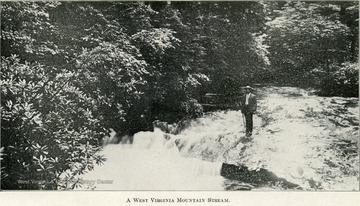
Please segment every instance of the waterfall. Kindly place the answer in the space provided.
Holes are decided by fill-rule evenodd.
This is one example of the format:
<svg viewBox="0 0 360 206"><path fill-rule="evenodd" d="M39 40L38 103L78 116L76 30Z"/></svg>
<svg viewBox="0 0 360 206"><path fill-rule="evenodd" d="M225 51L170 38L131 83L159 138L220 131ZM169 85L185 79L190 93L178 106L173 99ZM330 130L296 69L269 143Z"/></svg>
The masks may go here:
<svg viewBox="0 0 360 206"><path fill-rule="evenodd" d="M194 158L186 158L181 156L175 143L176 141L175 135L168 140L164 137L164 133L157 128L153 132L140 132L134 135L134 139L133 144L112 144L105 146L101 152L107 159L104 165L95 167L94 171L89 172L82 177L85 187L94 188L97 190L223 190L223 183L224 179L220 174L222 162L209 162Z"/></svg>
<svg viewBox="0 0 360 206"><path fill-rule="evenodd" d="M282 188L294 188L298 186L276 175L267 169L259 167L252 167L258 163L249 162L249 155L243 155L245 147L250 147L253 143L245 137L241 123L241 113L236 111L210 113L201 118L192 121L188 128L177 135L165 133L157 128L152 132L139 132L134 135L132 144L107 144L101 152L107 159L103 166L97 166L90 172L82 177L87 188L101 190L226 190L247 190L255 188L264 188L268 185L275 185L281 182ZM252 152L251 156L257 156L256 152ZM110 136L108 142L113 142ZM121 140L129 138L124 136ZM243 159L247 164L242 164ZM260 121L257 117L254 121Z"/></svg>

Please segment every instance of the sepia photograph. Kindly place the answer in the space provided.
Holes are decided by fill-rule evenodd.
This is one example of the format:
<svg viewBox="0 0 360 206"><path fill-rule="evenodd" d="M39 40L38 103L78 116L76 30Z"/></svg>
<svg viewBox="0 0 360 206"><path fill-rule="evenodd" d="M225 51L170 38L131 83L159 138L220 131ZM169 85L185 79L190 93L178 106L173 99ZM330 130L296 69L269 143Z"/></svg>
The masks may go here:
<svg viewBox="0 0 360 206"><path fill-rule="evenodd" d="M0 1L1 47L1 138L0 145L1 191L176 191L191 192L208 191L245 192L359 192L359 1ZM121 203L228 203L234 201L225 196L161 196L127 196Z"/></svg>

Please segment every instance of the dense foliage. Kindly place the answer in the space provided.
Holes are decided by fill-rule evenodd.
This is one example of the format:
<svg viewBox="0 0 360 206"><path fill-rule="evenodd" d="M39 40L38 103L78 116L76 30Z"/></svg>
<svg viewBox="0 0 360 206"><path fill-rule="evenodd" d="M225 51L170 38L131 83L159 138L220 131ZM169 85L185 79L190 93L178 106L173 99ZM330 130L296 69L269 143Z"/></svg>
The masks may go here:
<svg viewBox="0 0 360 206"><path fill-rule="evenodd" d="M153 121L157 119L171 123L186 118L198 117L204 111L199 101L205 92L219 93L224 104L236 100L240 86L257 83L270 83L317 87L321 95L358 96L358 19L358 2L333 3L275 2L62 2L1 2L1 145L3 149L1 173L1 186L5 189L67 189L82 185L78 175L90 170L95 163L101 164L105 159L95 154L100 148L102 139L111 127L121 135L131 135L142 130L151 130Z"/></svg>
<svg viewBox="0 0 360 206"><path fill-rule="evenodd" d="M268 46L269 58L272 65L274 79L277 83L291 85L312 87L319 88L320 95L334 96L358 96L358 77L357 73L358 51L358 2L334 2L330 3L324 2L319 3L299 2L290 2L288 3L277 3L267 4L271 20L267 22L267 35L266 40ZM344 84L345 79L350 80Z"/></svg>
<svg viewBox="0 0 360 206"><path fill-rule="evenodd" d="M59 187L67 187L66 184L71 184L70 180L63 183L59 177L65 173L73 180L76 176L93 167L94 161L102 162L103 158L95 154L97 148L93 145L98 145L100 138L105 135L105 131L100 125L100 120L94 115L97 111L96 101L72 85L69 79L74 74L70 73L60 73L50 80L43 65L26 63L21 63L18 57L12 56L7 58L2 58L1 65L2 71L1 80L2 78L1 101L2 106L1 115L2 119L1 142L5 149L4 159L2 164L5 168L4 172L7 176L2 181L2 188L33 189L55 189Z"/></svg>

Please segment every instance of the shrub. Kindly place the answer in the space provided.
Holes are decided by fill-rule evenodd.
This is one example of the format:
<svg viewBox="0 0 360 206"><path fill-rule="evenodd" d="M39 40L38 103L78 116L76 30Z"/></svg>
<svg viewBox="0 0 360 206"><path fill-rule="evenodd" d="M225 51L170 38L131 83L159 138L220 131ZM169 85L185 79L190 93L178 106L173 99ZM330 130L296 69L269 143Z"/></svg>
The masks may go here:
<svg viewBox="0 0 360 206"><path fill-rule="evenodd" d="M71 81L75 73L59 73L53 78L48 78L49 68L38 64L20 63L19 59L14 55L8 58L2 57L1 66L2 70L1 77L1 115L2 119L1 130L1 144L4 148L4 155L2 163L2 175L1 188L6 189L61 189L72 188L80 184L73 180L81 174L92 169L95 162L100 164L105 159L95 154L99 147L99 140L104 136L106 132L100 123L101 116L97 116L97 102L74 86ZM68 181L60 178L67 172Z"/></svg>
<svg viewBox="0 0 360 206"><path fill-rule="evenodd" d="M104 119L103 123L108 128L113 128L116 132L121 133L128 132L132 133L140 131L142 128L132 129L133 125L141 121L141 114L137 113L147 107L144 94L146 87L146 77L150 74L146 69L147 63L141 59L141 55L136 47L130 44L125 35L121 43L111 43L105 42L91 50L84 50L80 56L78 62L79 78L77 78L77 85L99 103L100 111Z"/></svg>
<svg viewBox="0 0 360 206"><path fill-rule="evenodd" d="M345 62L339 66L332 66L335 67L330 69L335 71L331 73L324 78L319 85L319 89L318 94L322 96L331 96L354 97L358 97L359 93L358 84L359 78L359 74L358 63Z"/></svg>
<svg viewBox="0 0 360 206"><path fill-rule="evenodd" d="M189 100L182 102L181 106L181 110L185 113L188 118L195 118L200 117L203 113L203 108L201 104L199 104L197 100L193 99L189 99Z"/></svg>

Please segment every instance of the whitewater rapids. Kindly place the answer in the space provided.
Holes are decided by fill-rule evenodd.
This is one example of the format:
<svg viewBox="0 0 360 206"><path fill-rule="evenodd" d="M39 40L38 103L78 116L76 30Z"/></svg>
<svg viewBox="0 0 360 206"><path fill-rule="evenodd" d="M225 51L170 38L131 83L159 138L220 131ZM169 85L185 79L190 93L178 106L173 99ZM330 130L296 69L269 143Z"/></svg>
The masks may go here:
<svg viewBox="0 0 360 206"><path fill-rule="evenodd" d="M105 146L101 153L106 155L107 160L104 165L95 167L95 170L83 176L84 186L91 189L102 190L223 190L223 183L224 179L220 174L222 162L210 162L204 161L194 158L185 158L181 156L175 144L175 137L167 141L164 137L164 133L157 129L153 132L140 132L134 135L134 140L133 144L127 144L109 145Z"/></svg>

